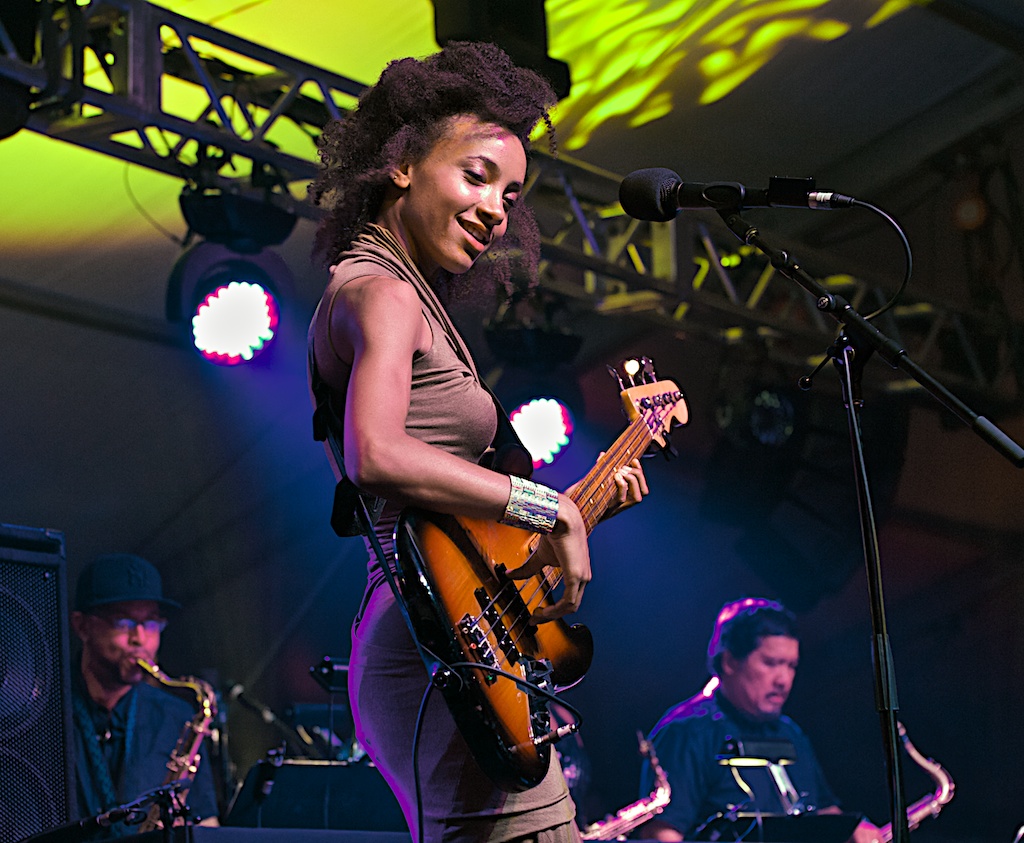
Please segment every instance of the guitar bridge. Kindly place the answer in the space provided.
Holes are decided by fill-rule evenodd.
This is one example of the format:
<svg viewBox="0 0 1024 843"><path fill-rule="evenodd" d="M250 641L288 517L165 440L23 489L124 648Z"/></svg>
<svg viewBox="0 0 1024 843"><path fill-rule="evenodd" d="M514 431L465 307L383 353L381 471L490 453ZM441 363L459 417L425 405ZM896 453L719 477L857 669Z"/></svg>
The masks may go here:
<svg viewBox="0 0 1024 843"><path fill-rule="evenodd" d="M486 670L487 667L498 668L498 661L485 631L477 620L467 614L459 621L458 628L469 652L485 671L484 680L489 686L497 680L497 674Z"/></svg>

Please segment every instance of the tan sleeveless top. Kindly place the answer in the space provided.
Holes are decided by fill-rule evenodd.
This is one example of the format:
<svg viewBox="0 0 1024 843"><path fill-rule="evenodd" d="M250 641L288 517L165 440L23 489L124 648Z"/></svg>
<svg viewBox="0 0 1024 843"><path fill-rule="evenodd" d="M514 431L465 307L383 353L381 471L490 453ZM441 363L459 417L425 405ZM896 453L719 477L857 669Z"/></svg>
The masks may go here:
<svg viewBox="0 0 1024 843"><path fill-rule="evenodd" d="M422 302L422 310L430 328L432 339L430 351L413 357L410 403L406 420L406 430L409 435L468 461L477 462L494 439L497 423L494 401L482 386L468 348L432 289L394 235L385 228L371 223L354 241L352 247L341 256L335 274L338 285L329 300L326 318L329 325L338 292L350 281L359 277L385 275L413 284ZM388 556L393 550L393 530L401 507L387 505L375 529ZM336 388L332 392L332 407L338 418L344 418L346 391ZM367 541L370 558L368 567L372 587L384 579L376 559ZM337 356L337 363L350 374L350 365Z"/></svg>

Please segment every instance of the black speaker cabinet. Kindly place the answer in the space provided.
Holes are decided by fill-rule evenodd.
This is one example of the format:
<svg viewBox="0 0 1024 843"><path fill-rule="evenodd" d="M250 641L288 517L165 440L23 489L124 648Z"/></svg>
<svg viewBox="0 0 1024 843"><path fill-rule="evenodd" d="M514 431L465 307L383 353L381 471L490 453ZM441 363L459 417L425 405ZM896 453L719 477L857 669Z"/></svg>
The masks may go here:
<svg viewBox="0 0 1024 843"><path fill-rule="evenodd" d="M69 821L74 791L69 676L68 612L64 540L61 532L0 524L0 843L10 843Z"/></svg>

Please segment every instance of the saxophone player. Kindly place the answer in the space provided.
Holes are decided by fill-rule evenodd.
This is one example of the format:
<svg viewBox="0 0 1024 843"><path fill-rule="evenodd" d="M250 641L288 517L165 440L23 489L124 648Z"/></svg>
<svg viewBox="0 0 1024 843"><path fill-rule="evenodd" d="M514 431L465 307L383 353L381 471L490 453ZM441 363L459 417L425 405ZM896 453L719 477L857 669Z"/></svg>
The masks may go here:
<svg viewBox="0 0 1024 843"><path fill-rule="evenodd" d="M77 582L75 605L70 617L71 627L81 644L81 660L72 667L72 702L75 744L78 818L83 819L104 813L166 783L169 757L175 750L184 727L196 714L188 703L145 681L139 659L155 664L167 615L181 606L164 596L161 577L156 568L142 557L121 553L99 556L82 571ZM201 818L204 825L217 825L217 803L210 765L201 761L187 795L191 819ZM137 828L117 822L107 829L108 838L136 833Z"/></svg>
<svg viewBox="0 0 1024 843"><path fill-rule="evenodd" d="M797 724L781 712L791 690L799 658L799 642L795 616L780 603L762 598L746 598L725 604L720 610L708 648L708 666L714 677L701 693L669 709L654 728L649 737L671 786L671 801L658 818L646 824L640 833L643 837L666 841L719 838L701 836L718 817L728 819L733 812L772 814L838 814L842 812L818 762L811 743ZM737 739L751 745L790 747L793 764L743 767L727 765L729 746L738 751ZM883 833L868 820L854 821L850 843L879 843ZM640 788L645 793L651 788L652 770L645 764Z"/></svg>

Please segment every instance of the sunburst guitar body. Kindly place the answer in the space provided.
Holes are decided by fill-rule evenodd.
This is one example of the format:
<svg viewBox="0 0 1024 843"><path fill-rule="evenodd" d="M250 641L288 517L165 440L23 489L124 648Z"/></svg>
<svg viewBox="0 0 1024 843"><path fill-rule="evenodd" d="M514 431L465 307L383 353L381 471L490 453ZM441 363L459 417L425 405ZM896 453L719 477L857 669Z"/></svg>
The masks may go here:
<svg viewBox="0 0 1024 843"><path fill-rule="evenodd" d="M579 682L589 668L593 654L592 634L585 626L553 621L537 625L529 622L535 608L555 602L551 593L561 580L558 568L547 568L526 580L512 580L504 573L523 565L537 549L541 535L493 522L411 509L404 512L396 529L397 572L400 590L415 633L427 656L429 669L477 763L498 787L514 793L537 785L549 770L551 744L560 734L551 730L546 696ZM616 496L614 473L655 445L665 448L671 426L688 422L688 409L682 392L672 381L656 379L649 360L643 359L625 381L616 372L629 425L570 494L583 515L588 531L601 519Z"/></svg>

